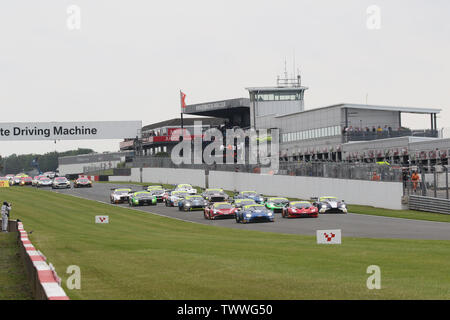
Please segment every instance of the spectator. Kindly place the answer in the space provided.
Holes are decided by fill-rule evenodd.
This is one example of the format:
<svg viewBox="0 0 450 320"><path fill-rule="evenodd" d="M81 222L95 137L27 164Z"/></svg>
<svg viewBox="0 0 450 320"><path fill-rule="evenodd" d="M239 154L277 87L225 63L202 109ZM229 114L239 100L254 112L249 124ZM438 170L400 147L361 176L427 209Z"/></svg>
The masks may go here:
<svg viewBox="0 0 450 320"><path fill-rule="evenodd" d="M420 179L419 174L418 175L417 171L413 171L413 173L411 177L411 178L413 185L413 192L416 193L416 188L417 190L418 183Z"/></svg>
<svg viewBox="0 0 450 320"><path fill-rule="evenodd" d="M10 213L9 213L11 209L11 205L7 202L5 201L2 206L1 208L2 224L2 232L8 232L8 225Z"/></svg>
<svg viewBox="0 0 450 320"><path fill-rule="evenodd" d="M377 131L378 133L382 132L382 130L381 126L378 126Z"/></svg>
<svg viewBox="0 0 450 320"><path fill-rule="evenodd" d="M372 132L375 133L376 131L376 129L374 125L372 128Z"/></svg>

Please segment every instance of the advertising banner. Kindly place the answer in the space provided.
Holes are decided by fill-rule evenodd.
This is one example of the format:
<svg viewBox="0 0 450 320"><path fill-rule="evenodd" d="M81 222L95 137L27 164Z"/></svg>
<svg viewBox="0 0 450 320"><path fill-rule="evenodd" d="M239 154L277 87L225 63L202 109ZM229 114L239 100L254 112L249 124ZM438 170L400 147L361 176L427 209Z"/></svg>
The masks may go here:
<svg viewBox="0 0 450 320"><path fill-rule="evenodd" d="M142 126L142 121L92 121L88 122L38 122L34 123L30 122L0 123L0 141L29 140L74 140L97 139L113 139L136 138L137 135L140 139L140 134Z"/></svg>

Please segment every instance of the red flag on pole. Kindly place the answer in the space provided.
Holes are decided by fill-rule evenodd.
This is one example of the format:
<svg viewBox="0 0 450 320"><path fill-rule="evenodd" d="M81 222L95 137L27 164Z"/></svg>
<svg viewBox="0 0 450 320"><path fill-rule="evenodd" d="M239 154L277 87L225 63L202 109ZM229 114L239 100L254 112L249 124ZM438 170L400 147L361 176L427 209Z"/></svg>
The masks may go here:
<svg viewBox="0 0 450 320"><path fill-rule="evenodd" d="M180 90L180 95L181 107L182 109L186 108L185 97L186 99L186 94L185 94L181 91Z"/></svg>

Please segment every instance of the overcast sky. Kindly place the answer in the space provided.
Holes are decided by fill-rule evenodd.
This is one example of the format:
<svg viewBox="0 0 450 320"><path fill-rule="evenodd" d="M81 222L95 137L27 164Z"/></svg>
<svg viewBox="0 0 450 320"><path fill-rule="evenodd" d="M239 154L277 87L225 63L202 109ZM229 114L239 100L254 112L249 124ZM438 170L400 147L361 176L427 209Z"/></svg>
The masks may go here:
<svg viewBox="0 0 450 320"><path fill-rule="evenodd" d="M16 0L0 2L0 100L2 115L0 122L53 121L142 120L144 125L179 116L179 89L187 93L187 104L249 96L244 87L275 85L276 75L283 75L285 58L289 73L293 73L294 51L296 65L301 71L303 84L310 88L305 95L306 109L344 102L365 103L367 93L369 104L443 108L437 126L450 128L450 1L444 0L372 0L292 0L219 0L142 1L132 0ZM33 142L0 142L0 154L4 156L14 153L43 153L56 150L61 151L81 147L91 147L97 151L118 151L118 140L99 141ZM380 29L369 29L367 7L374 4L381 9ZM75 16L67 11L72 4L81 10L80 29L69 29L66 23ZM419 128L429 127L429 117L413 117L408 125Z"/></svg>

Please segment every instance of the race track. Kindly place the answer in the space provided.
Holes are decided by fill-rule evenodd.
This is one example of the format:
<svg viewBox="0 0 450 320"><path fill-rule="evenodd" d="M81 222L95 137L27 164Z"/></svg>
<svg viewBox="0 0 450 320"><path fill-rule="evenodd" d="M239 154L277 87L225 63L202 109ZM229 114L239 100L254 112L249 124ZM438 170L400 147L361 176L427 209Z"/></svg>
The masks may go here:
<svg viewBox="0 0 450 320"><path fill-rule="evenodd" d="M310 235L316 235L316 230L329 229L341 229L343 237L388 238L421 239L444 240L450 240L450 223L415 220L356 214L333 214L321 215L317 218L291 219L283 219L280 214L275 214L275 222L269 223L238 224L232 219L212 221L204 219L203 211L181 212L178 208L168 207L160 203L156 206L135 207L136 209L165 216L208 225L219 226L251 230L280 233ZM113 187L123 188L128 186L103 183L94 183L93 188L53 190L51 191L76 196L109 204L109 195ZM130 185L134 190L141 190L143 187ZM128 204L119 204L115 206L129 207Z"/></svg>

